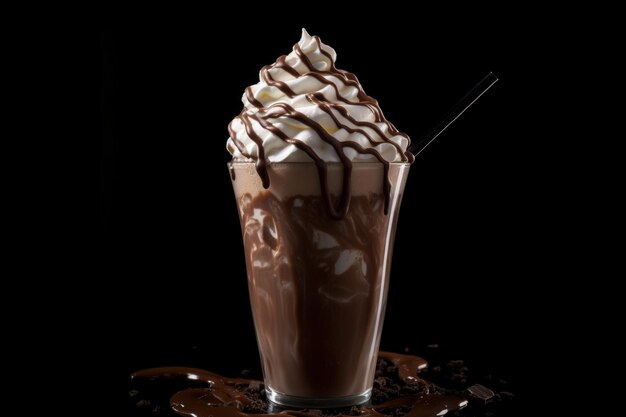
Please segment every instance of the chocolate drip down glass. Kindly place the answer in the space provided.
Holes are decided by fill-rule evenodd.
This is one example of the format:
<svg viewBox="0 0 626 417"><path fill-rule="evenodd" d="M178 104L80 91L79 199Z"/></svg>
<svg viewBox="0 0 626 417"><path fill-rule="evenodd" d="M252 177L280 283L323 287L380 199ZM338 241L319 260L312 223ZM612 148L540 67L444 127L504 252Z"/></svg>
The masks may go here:
<svg viewBox="0 0 626 417"><path fill-rule="evenodd" d="M253 162L231 162L229 166L242 228L250 298L267 395L272 402L286 406L318 408L351 406L367 402L371 395L386 303L393 244L399 208L410 164L406 163L390 163L387 174L382 162L353 163L349 184L342 182L345 171L342 163L327 163L325 179L314 163L274 163L267 166L270 187L265 189ZM348 201L348 210L339 218L332 216L328 205L339 206L342 194ZM322 181L327 181L330 200L323 191ZM390 181L387 192L384 181Z"/></svg>

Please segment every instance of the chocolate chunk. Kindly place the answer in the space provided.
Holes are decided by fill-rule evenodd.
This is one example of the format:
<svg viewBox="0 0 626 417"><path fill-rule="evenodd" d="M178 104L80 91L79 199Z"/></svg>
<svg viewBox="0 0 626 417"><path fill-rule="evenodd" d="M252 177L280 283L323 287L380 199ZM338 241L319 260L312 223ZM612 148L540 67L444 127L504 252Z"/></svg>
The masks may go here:
<svg viewBox="0 0 626 417"><path fill-rule="evenodd" d="M486 404L493 400L495 393L491 390L480 384L475 384L466 389L466 393L474 400L483 404Z"/></svg>
<svg viewBox="0 0 626 417"><path fill-rule="evenodd" d="M145 407L151 405L151 402L148 400L139 400L136 404L137 407Z"/></svg>

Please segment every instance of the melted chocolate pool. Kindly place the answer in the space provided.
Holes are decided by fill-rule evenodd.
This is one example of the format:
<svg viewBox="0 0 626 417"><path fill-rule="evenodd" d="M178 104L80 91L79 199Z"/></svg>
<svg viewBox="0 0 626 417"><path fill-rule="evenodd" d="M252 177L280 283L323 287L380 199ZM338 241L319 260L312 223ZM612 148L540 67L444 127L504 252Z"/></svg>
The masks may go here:
<svg viewBox="0 0 626 417"><path fill-rule="evenodd" d="M328 416L345 417L352 416L375 417L434 417L444 415L450 411L459 410L467 405L467 400L459 396L434 393L434 385L418 376L419 372L427 367L427 362L420 357L386 352L380 352L378 366L381 371L392 369L396 372L395 379L380 376L375 380L374 391L371 404L338 410L324 410L324 414L319 410L297 410L281 408L265 402L263 391L263 382L254 379L228 378L202 369L179 367L153 368L135 372L131 377L133 381L161 381L184 380L205 385L205 387L189 388L176 392L170 399L170 408L179 415L199 417L252 417L288 415L298 417L319 417Z"/></svg>

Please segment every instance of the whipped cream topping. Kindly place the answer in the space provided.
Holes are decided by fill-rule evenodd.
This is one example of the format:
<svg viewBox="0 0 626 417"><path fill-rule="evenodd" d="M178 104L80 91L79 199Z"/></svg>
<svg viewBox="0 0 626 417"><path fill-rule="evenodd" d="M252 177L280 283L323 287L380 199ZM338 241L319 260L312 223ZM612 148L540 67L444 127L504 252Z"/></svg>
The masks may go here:
<svg viewBox="0 0 626 417"><path fill-rule="evenodd" d="M411 155L406 154L410 141L408 136L397 131L395 127L385 119L376 101L365 94L355 75L335 68L336 54L332 48L322 43L317 36L312 37L303 29L301 38L289 55L280 57L275 63L260 69L260 82L247 88L243 96L244 110L230 124L227 148L235 160L253 160L264 159L266 163L281 162L310 162L318 158L326 162L341 162L346 158L353 162L374 162L381 159L388 162L410 162Z"/></svg>
<svg viewBox="0 0 626 417"><path fill-rule="evenodd" d="M344 168L344 188L339 208L329 207L333 218L341 218L348 208L350 192L349 186L352 163L379 162L384 165L386 175L390 163L413 163L413 156L407 149L411 141L407 135L398 131L383 115L377 101L366 94L355 75L335 67L336 53L332 48L322 43L317 36L311 36L303 29L301 38L289 55L279 57L274 64L263 67L260 72L260 82L246 89L242 99L244 106L243 111L229 123L229 136L227 147L235 162L256 162L256 167L265 187L269 188L268 164L283 162L313 162L317 164L322 190L327 197L326 171L328 163L342 163ZM390 187L388 179L384 184L384 192L388 194Z"/></svg>

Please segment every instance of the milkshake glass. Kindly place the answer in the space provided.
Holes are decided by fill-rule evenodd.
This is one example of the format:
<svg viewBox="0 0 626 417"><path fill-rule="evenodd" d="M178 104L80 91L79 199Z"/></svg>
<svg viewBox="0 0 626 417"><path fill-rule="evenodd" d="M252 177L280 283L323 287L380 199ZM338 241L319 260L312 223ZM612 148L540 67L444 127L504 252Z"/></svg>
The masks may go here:
<svg viewBox="0 0 626 417"><path fill-rule="evenodd" d="M274 65L262 68L259 83L245 90L244 110L229 126L230 136L227 147L234 157L229 166L242 229L250 297L267 396L274 403L294 407L319 408L350 406L367 402L371 394L387 296L392 250L399 208L412 157L406 150L410 140L384 118L377 102L365 94L354 75L334 68L335 51L303 31L303 36L290 55L279 58Z"/></svg>
<svg viewBox="0 0 626 417"><path fill-rule="evenodd" d="M242 227L250 297L268 399L281 404L304 407L345 406L367 402L371 393L385 308L392 250L398 212L409 164L390 164L391 193L388 214L384 213L385 197L382 193L383 165L376 163L361 163L353 169L349 209L342 219L333 219L326 210L314 164L298 163L272 164L268 169L271 185L268 190L264 189L252 163L232 163L230 168L235 172L233 183ZM336 187L340 184L341 166L330 166L328 175Z"/></svg>

